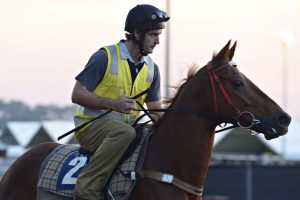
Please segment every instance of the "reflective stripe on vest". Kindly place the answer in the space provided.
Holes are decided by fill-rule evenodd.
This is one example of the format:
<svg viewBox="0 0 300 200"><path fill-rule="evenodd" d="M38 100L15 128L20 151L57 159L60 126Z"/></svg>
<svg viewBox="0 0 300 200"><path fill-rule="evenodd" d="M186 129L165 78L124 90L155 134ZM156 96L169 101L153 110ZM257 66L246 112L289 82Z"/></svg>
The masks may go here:
<svg viewBox="0 0 300 200"><path fill-rule="evenodd" d="M110 45L112 46L108 46L108 47L110 51L111 59L111 74L118 74L118 60L117 51L115 45Z"/></svg>
<svg viewBox="0 0 300 200"><path fill-rule="evenodd" d="M154 75L154 65L152 60L151 57L147 56L148 57L144 57L144 58L146 62L147 64L148 62L148 69L147 82L152 83Z"/></svg>

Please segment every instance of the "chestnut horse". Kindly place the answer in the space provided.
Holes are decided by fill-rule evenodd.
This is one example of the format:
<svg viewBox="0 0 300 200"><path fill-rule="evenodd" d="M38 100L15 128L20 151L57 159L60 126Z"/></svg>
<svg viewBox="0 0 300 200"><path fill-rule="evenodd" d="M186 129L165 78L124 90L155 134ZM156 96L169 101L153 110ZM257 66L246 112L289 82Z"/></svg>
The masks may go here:
<svg viewBox="0 0 300 200"><path fill-rule="evenodd" d="M291 117L286 113L271 99L256 86L243 74L239 71L236 65L232 60L235 51L236 43L230 48L230 40L221 51L205 66L190 76L187 80L178 90L165 114L155 126L153 137L149 143L143 167L144 172L153 172L164 178L164 182L148 177L147 173L143 174L143 178L138 180L130 199L137 200L202 200L201 194L212 152L215 130L220 123L229 123L263 134L267 140L278 137L287 133ZM48 154L60 144L54 143L44 143L32 148L19 158L7 171L1 181L0 200L32 200L36 199L37 188L36 187L41 164ZM45 199L66 199L60 196Z"/></svg>

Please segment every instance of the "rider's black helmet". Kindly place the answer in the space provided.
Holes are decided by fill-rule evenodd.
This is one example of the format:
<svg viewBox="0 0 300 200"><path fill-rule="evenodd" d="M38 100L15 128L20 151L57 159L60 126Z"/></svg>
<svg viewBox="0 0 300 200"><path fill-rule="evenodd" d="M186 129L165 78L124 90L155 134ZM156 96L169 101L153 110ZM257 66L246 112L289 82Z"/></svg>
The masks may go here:
<svg viewBox="0 0 300 200"><path fill-rule="evenodd" d="M130 10L127 16L125 24L125 31L131 33L136 29L142 30L145 31L165 28L165 22L169 20L170 18L167 14L167 13L151 5L143 4L142 5L138 5Z"/></svg>

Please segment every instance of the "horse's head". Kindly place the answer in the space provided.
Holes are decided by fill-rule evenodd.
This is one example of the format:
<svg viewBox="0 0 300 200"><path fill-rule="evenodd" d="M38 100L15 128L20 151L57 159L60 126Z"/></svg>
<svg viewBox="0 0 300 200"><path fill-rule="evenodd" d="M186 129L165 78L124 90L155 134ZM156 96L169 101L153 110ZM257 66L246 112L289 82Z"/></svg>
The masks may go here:
<svg viewBox="0 0 300 200"><path fill-rule="evenodd" d="M266 139L272 139L287 133L291 118L288 114L281 109L276 103L263 92L251 81L243 74L239 71L236 64L232 60L236 46L236 42L230 49L230 40L221 51L216 55L212 59L201 71L208 76L209 83L211 87L209 88L212 100L214 103L214 111L217 116L225 116L224 120L238 126L250 129L258 133L263 133ZM236 116L234 117L229 117L226 119L227 116Z"/></svg>

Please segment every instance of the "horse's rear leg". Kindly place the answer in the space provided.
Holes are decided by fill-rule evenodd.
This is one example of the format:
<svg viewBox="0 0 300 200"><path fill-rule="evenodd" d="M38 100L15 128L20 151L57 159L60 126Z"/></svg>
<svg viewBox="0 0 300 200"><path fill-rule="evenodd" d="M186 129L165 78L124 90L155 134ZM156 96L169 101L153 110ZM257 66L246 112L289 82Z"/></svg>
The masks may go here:
<svg viewBox="0 0 300 200"><path fill-rule="evenodd" d="M36 187L41 166L43 161L49 153L60 144L54 143L44 143L34 147L17 159L7 171L1 180L0 185L0 200L35 200L37 191Z"/></svg>

